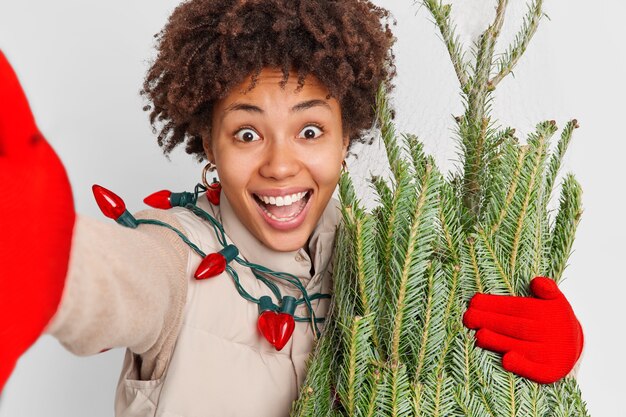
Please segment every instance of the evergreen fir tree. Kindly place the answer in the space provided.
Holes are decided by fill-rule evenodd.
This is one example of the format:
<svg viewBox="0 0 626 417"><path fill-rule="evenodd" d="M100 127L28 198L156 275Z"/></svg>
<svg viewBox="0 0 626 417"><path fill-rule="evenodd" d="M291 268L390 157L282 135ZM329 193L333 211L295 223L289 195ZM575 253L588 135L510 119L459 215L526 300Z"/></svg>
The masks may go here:
<svg viewBox="0 0 626 417"><path fill-rule="evenodd" d="M554 147L549 144L558 129L554 121L540 122L524 144L519 143L513 128L499 128L490 117L491 95L500 81L509 74L526 48L542 15L542 0L533 0L516 39L504 54L496 55L494 47L502 25L508 0L498 0L495 19L473 47L474 63L467 62L450 21L450 7L437 0L425 0L447 47L462 90L466 112L456 119L461 168L445 179L414 134L396 134L385 92L381 89L377 98L377 119L393 176L390 185L380 177L370 180L380 204L369 214L362 206L346 173L340 182L343 222L337 233L333 300L326 327L313 355L302 392L293 409L292 416L512 416L588 416L575 379L569 377L551 385L541 385L507 372L500 366L501 356L474 346L474 332L462 326L462 315L472 295L478 292L527 296L529 279L539 275L552 277L558 282L563 275L581 213L581 187L571 174L566 175L560 187L560 199L556 216L547 207L563 157L577 123L575 119L567 123Z"/></svg>

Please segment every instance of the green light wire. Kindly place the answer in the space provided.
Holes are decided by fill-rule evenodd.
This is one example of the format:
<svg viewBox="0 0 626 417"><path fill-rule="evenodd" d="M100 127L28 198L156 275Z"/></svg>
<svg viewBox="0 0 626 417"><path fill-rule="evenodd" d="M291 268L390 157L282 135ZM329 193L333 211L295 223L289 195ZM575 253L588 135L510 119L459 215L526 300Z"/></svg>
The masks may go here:
<svg viewBox="0 0 626 417"><path fill-rule="evenodd" d="M152 219L136 219L137 224L149 224L161 226L165 227L173 231L189 246L199 255L203 258L207 255L196 245L190 241L184 234L174 227L164 222L158 220Z"/></svg>
<svg viewBox="0 0 626 417"><path fill-rule="evenodd" d="M227 271L230 275L234 283L239 294L245 299L256 304L260 303L259 299L255 298L244 289L240 282L239 277L235 269L228 265L226 267ZM312 319L308 317L302 317L294 315L294 320L298 322L308 322ZM324 318L315 318L315 323L320 323L324 321ZM316 297L315 299L324 298L322 297ZM282 299L279 295L277 298ZM326 294L318 294L322 296Z"/></svg>
<svg viewBox="0 0 626 417"><path fill-rule="evenodd" d="M331 298L329 294L316 293L310 296L304 296L306 289L303 294L303 298L296 300L296 306L306 302L312 317L303 317L294 315L294 320L298 322L307 322L311 321L316 324L325 322L325 318L316 318L310 302L319 299ZM196 245L192 242L180 231L174 227L164 222L153 219L136 219L138 224L150 224L165 227L173 231L203 259L207 255ZM226 269L233 281L239 294L248 301L259 304L259 300L248 293L241 284L237 272L230 265L226 265ZM260 274L256 270L251 267L255 276L269 288L278 300L282 300L282 294L276 285ZM240 264L256 265L240 259ZM319 329L315 325L315 329L318 335L320 334ZM272 271L267 268L262 267L266 271Z"/></svg>
<svg viewBox="0 0 626 417"><path fill-rule="evenodd" d="M296 301L297 305L305 303L311 315L310 319L318 335L320 332L316 324L322 320L315 317L315 313L311 303L312 298L309 296L307 291L298 277L292 274L284 272L277 272L261 265L249 262L237 256L233 259L243 266L251 268L255 277L264 283L274 294L278 299L282 299L282 295L276 286L257 272L263 272L288 282L298 289L302 294L302 298ZM226 235L222 225L215 218L205 211L194 204L189 203L185 207L199 217L209 222L213 228L220 244L225 247L228 244L226 240ZM313 294L317 296L313 299L331 298L329 294Z"/></svg>
<svg viewBox="0 0 626 417"><path fill-rule="evenodd" d="M259 300L251 295L244 289L239 280L239 277L236 271L230 265L226 265L226 269L229 274L232 278L235 284L237 290L241 296L245 299L254 303L259 304Z"/></svg>
<svg viewBox="0 0 626 417"><path fill-rule="evenodd" d="M246 291L241 284L236 270L229 265L225 266L227 271L231 277L239 294L245 299L256 304L260 303L259 299L254 297ZM317 327L317 323L321 323L325 321L325 318L318 318L313 315L312 317L301 317L293 314L294 321L299 322L313 322L315 325L315 330L319 337L319 330ZM277 298L282 300L282 297L277 289L278 293ZM323 298L324 294L320 294L315 299Z"/></svg>
<svg viewBox="0 0 626 417"><path fill-rule="evenodd" d="M306 317L294 316L294 320L298 322L310 322L315 331L316 335L320 336L320 331L316 324L324 322L325 318L317 318L311 303L311 301L332 298L329 294L316 293L309 295L306 289L298 277L290 273L273 271L265 266L246 261L238 256L233 259L241 265L251 269L256 279L265 284L279 301L282 300L282 295L277 285L261 274L264 273L287 282L292 285L302 293L302 297L296 300L296 305L300 305L305 302L311 317ZM209 222L214 231L219 243L224 247L228 246L226 235L222 225L215 218L205 211L192 203L188 203L183 207L189 210L197 216ZM165 227L173 231L193 250L204 259L207 255L196 245L192 242L180 231L167 223L153 219L137 219L137 224L150 224ZM255 298L245 290L241 284L238 274L232 266L227 265L226 270L231 277L239 294L248 301L259 304L259 299ZM197 184L194 189L194 202L198 199L200 192L206 192L206 188L201 184Z"/></svg>

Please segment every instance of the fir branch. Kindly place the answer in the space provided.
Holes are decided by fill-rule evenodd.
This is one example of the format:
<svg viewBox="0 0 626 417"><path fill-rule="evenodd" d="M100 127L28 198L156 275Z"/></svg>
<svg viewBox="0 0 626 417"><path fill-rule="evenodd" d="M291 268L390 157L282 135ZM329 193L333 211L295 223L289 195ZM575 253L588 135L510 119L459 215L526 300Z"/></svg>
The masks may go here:
<svg viewBox="0 0 626 417"><path fill-rule="evenodd" d="M415 304L416 297L411 297L409 283L411 277L420 277L426 265L424 260L432 251L430 245L435 236L433 232L433 221L437 211L436 200L440 180L439 175L432 165L428 164L425 169L425 175L420 180L420 192L413 216L413 221L409 234L405 253L402 257L402 263L401 274L397 283L392 281L391 285L396 285L394 295L395 304L394 308L391 343L391 360L400 361L400 339L402 334L406 333L404 328L407 321L413 316L410 312L410 306ZM419 291L420 287L412 287L413 292Z"/></svg>
<svg viewBox="0 0 626 417"><path fill-rule="evenodd" d="M537 28L540 20L543 14L542 9L543 0L535 0L532 4L528 6L528 11L523 20L522 26L520 30L517 34L514 42L503 56L498 60L497 64L498 68L497 73L488 83L494 87L505 77L511 72L525 51Z"/></svg>
<svg viewBox="0 0 626 417"><path fill-rule="evenodd" d="M388 96L382 82L377 90L375 110L375 121L380 131L383 142L386 149L387 157L392 172L397 183L403 170L401 168L404 162L401 154L401 150L396 141L395 125L392 122L392 113L388 101Z"/></svg>
<svg viewBox="0 0 626 417"><path fill-rule="evenodd" d="M396 417L408 415L412 407L411 394L411 387L408 375L404 364L391 361L388 366L382 368L382 380L379 389L381 394L380 409L379 413L380 417Z"/></svg>
<svg viewBox="0 0 626 417"><path fill-rule="evenodd" d="M509 0L498 0L494 22L491 28L492 37L494 38L494 44L499 34L504 21L504 16L508 1Z"/></svg>
<svg viewBox="0 0 626 417"><path fill-rule="evenodd" d="M468 394L474 390L476 384L473 377L471 367L472 360L471 353L474 348L474 342L473 337L469 334L469 330L462 328L464 329L460 329L454 340L454 345L452 348L448 365L448 370L457 382L462 392Z"/></svg>
<svg viewBox="0 0 626 417"><path fill-rule="evenodd" d="M432 293L433 291L432 304L432 309L428 332L428 337L426 345L426 357L431 359L426 361L423 368L425 372L438 374L443 371L444 362L447 360L447 356L450 348L450 344L459 327L451 318L452 312L452 308L448 311L446 308L448 302L453 294L453 292L449 285L448 276L446 269L442 267L438 260L433 259L433 269L434 271Z"/></svg>
<svg viewBox="0 0 626 417"><path fill-rule="evenodd" d="M461 386L457 386L455 390L454 397L457 405L461 411L461 415L465 417L481 416L490 416L495 417L493 414L488 412L483 405L480 399L478 399L474 393L464 390Z"/></svg>
<svg viewBox="0 0 626 417"><path fill-rule="evenodd" d="M494 235L497 231L505 217L508 209L511 205L514 196L520 179L520 172L522 168L524 159L529 148L527 147L515 147L514 147L518 155L515 167L515 171L512 177L508 191L504 201L501 205L501 208L498 216L496 222L492 224L489 233L490 235Z"/></svg>
<svg viewBox="0 0 626 417"><path fill-rule="evenodd" d="M393 203L391 207L381 206L384 215L379 216L377 240L380 260L382 264L384 283L383 289L378 299L379 303L379 311L388 311L379 321L379 340L382 348L387 352L391 349L389 345L393 339L391 335L393 328L392 324L395 316L394 304L389 304L389 300L397 300L398 292L398 286L403 280L405 254L414 249L408 249L416 243L411 238L411 228L417 203L416 189L407 170L407 164L403 164L398 186L394 191ZM427 244L419 249L417 255L422 258L428 256L431 244ZM420 235L420 240L424 237Z"/></svg>
<svg viewBox="0 0 626 417"><path fill-rule="evenodd" d="M422 417L422 400L424 389L424 385L416 379L413 384L413 416L418 417Z"/></svg>
<svg viewBox="0 0 626 417"><path fill-rule="evenodd" d="M552 155L549 162L545 181L545 188L547 191L546 198L544 201L544 208L546 207L550 196L553 190L554 184L566 151L570 143L573 130L579 127L577 120L573 119L566 124L563 130L555 151Z"/></svg>
<svg viewBox="0 0 626 417"><path fill-rule="evenodd" d="M505 270L502 262L496 252L495 246L494 244L483 229L479 229L478 232L479 240L481 248L485 248L482 252L486 255L485 260L489 261L496 268L497 274L500 283L504 284L505 288L509 295L515 295L515 291L510 278Z"/></svg>
<svg viewBox="0 0 626 417"><path fill-rule="evenodd" d="M379 219L378 225L380 231L377 236L380 241L381 263L383 266L383 276L389 279L395 276L394 266L392 261L398 248L398 238L400 234L409 229L410 219L409 211L412 204L413 197L415 192L409 176L405 174L400 176L397 186L394 190L392 198L389 202L386 200L380 210L384 210Z"/></svg>
<svg viewBox="0 0 626 417"><path fill-rule="evenodd" d="M476 398L481 408L485 411L481 415L486 415L492 417L501 417L495 409L496 405L493 397L491 393L495 388L495 383L494 372L500 371L493 366L494 362L493 355L489 352L480 350L474 347L474 340L472 336L469 353L470 357L469 363L471 367L471 373L472 377L471 382L476 385L471 387L471 396ZM470 334L474 335L474 331L469 331L464 331L466 337L470 340Z"/></svg>
<svg viewBox="0 0 626 417"><path fill-rule="evenodd" d="M381 377L380 369L378 367L374 367L373 372L372 370L368 377L369 387L368 391L369 393L369 399L367 405L367 410L363 417L377 417L379 397L379 385Z"/></svg>
<svg viewBox="0 0 626 417"><path fill-rule="evenodd" d="M334 291L333 305L336 306L336 316L338 321L346 324L357 311L357 306L360 302L358 295L358 286L355 262L354 236L355 232L354 221L354 216L352 207L346 206L342 209L344 221L337 231L338 237L337 242L343 249L336 254L336 267L334 274L337 278L334 282L333 293Z"/></svg>
<svg viewBox="0 0 626 417"><path fill-rule="evenodd" d="M481 404L484 408L488 415L492 417L500 417L499 415L494 412L493 407L491 403L492 402L491 397L488 390L483 387L479 389L480 393L480 398Z"/></svg>
<svg viewBox="0 0 626 417"><path fill-rule="evenodd" d="M450 324L450 328L453 330L449 333L455 334L458 329L457 325L452 323L454 323L452 316L453 309L458 305L459 301L457 296L457 292L459 284L460 266L456 264L449 268L445 268L446 275L449 275L449 269L451 269L451 279L446 279L447 282L450 282L450 287L449 291L448 300L444 313L443 319L443 323Z"/></svg>
<svg viewBox="0 0 626 417"><path fill-rule="evenodd" d="M453 333L448 334L443 342L442 348L437 353L431 353L432 357L439 357L437 365L430 374L436 377L435 394L434 398L435 408L432 415L436 416L437 415L448 416L456 408L451 391L454 384L453 380L447 376L445 368L449 351L456 334Z"/></svg>
<svg viewBox="0 0 626 417"><path fill-rule="evenodd" d="M543 195L543 183L542 176L547 155L547 142L557 129L554 121L547 121L538 124L535 132L529 136L528 144L520 147L520 153L525 154L517 179L516 189L506 209L506 213L500 224L500 230L494 237L495 246L498 251L502 251L506 259L506 270L510 278L516 294L524 294L527 289L527 282L534 260L536 243L534 239L537 227L536 222L542 222L541 208L539 202ZM509 151L505 151L505 155L509 155Z"/></svg>
<svg viewBox="0 0 626 417"><path fill-rule="evenodd" d="M357 199L353 184L350 178L349 173L345 172L341 174L339 182L339 197L341 204L345 220L345 211L343 209L347 207L350 208L358 206L359 200Z"/></svg>
<svg viewBox="0 0 626 417"><path fill-rule="evenodd" d="M447 215L444 211L446 207L444 202L441 206L439 213L439 218L442 226L442 230L444 237L447 249L451 256L454 263L458 265L460 261L460 257L457 250L452 233Z"/></svg>
<svg viewBox="0 0 626 417"><path fill-rule="evenodd" d="M371 316L365 317L355 316L352 320L351 325L347 328L343 329L344 336L342 341L344 354L343 363L340 367L340 370L337 387L337 392L344 408L346 409L349 415L353 416L357 414L358 405L364 395L363 388L367 368L372 358L368 344L372 329L371 320Z"/></svg>
<svg viewBox="0 0 626 417"><path fill-rule="evenodd" d="M428 278L426 290L427 296L425 306L425 315L422 320L423 324L422 325L420 339L420 344L418 349L417 364L415 372L415 380L423 380L422 371L426 359L427 343L429 339L430 322L433 309L433 300L434 294L433 290L434 284L434 271L432 265L430 263L427 274ZM394 334L398 341L394 340L394 349L399 343L399 337L400 331Z"/></svg>
<svg viewBox="0 0 626 417"><path fill-rule="evenodd" d="M465 149L464 158L463 197L463 202L475 219L480 218L481 204L484 190L482 186L481 175L485 168L484 159L486 134L489 122L489 118L481 117L479 122L472 122L467 128L467 133L462 134L463 139L466 144ZM484 103L480 103L473 106L473 110L478 112L482 115L484 112ZM470 114L469 117L473 121L475 116ZM484 95L481 99L485 99Z"/></svg>
<svg viewBox="0 0 626 417"><path fill-rule="evenodd" d="M586 402L582 400L581 392L575 378L571 377L567 377L565 380L566 388L569 395L572 406L575 410L575 415L581 417L589 417Z"/></svg>
<svg viewBox="0 0 626 417"><path fill-rule="evenodd" d="M569 400L568 402L569 397L568 387L569 377L554 384L552 388L549 392L549 396L554 407L552 411L552 416L557 417L575 417L580 415L574 411L574 406Z"/></svg>
<svg viewBox="0 0 626 417"><path fill-rule="evenodd" d="M463 200L465 205L478 220L484 192L483 188L482 173L489 164L486 157L491 146L487 139L487 132L490 121L488 114L489 109L490 93L494 90L494 86L489 83L489 77L492 66L495 44L500 33L508 0L498 0L494 20L490 26L482 33L474 47L476 59L473 74L469 82L471 87L467 95L466 111L459 127L464 150L463 158L464 166L464 182Z"/></svg>
<svg viewBox="0 0 626 417"><path fill-rule="evenodd" d="M382 311L389 307L384 304L387 297L395 298L396 294L392 284L401 279L402 269L401 259L411 243L409 236L414 207L416 203L415 182L409 171L409 164L400 158L401 148L396 144L395 129L391 121L391 117L386 94L381 86L377 95L377 120L381 127L382 137L385 144L390 165L394 174L395 186L390 196L386 191L386 185L381 184L381 180L375 180L374 186L381 191L381 205L377 213L378 224L377 245L383 276L388 284L379 300L378 310ZM379 320L377 327L381 330L375 333L380 346L381 354L385 350L382 344L392 340L391 336L387 337L392 330L391 323L395 314L391 313ZM418 168L415 162L413 167L414 173Z"/></svg>
<svg viewBox="0 0 626 417"><path fill-rule="evenodd" d="M576 231L582 212L582 190L579 184L575 179L573 175L567 174L563 182L559 208L552 234L550 254L552 258L549 272L549 276L556 280L557 284L562 279L562 275L566 267L566 263L569 257Z"/></svg>
<svg viewBox="0 0 626 417"><path fill-rule="evenodd" d="M537 124L537 131L528 138L528 146L532 147L528 159L529 165L528 170L530 174L521 173L524 178L523 186L527 189L518 217L514 243L517 245L512 247L511 256L519 254L516 259L511 259L511 275L516 278L515 285L519 295L527 295L530 266L534 264L534 258L536 258L542 235L536 241L537 229L541 232L541 228L545 218L542 203L544 195L543 178L546 162L548 145L551 138L558 129L553 119Z"/></svg>
<svg viewBox="0 0 626 417"><path fill-rule="evenodd" d="M391 206L392 196L392 192L386 181L380 176L374 176L374 175L370 178L369 182L374 189L376 193L376 197L378 205L374 210L379 209L381 205L386 206Z"/></svg>
<svg viewBox="0 0 626 417"><path fill-rule="evenodd" d="M546 242L549 238L548 221L546 211L540 207L536 215L534 239L533 254L533 258L530 276L534 277L536 276L543 275L544 265L549 255L547 248ZM542 194L539 198L544 198L544 193L550 193L544 188L542 188Z"/></svg>
<svg viewBox="0 0 626 417"><path fill-rule="evenodd" d="M498 0L494 20L490 26L480 35L477 47L476 56L476 62L474 76L472 80L472 90L470 93L470 97L478 98L477 103L484 102L485 92L492 91L496 87L489 82L489 77L492 66L495 45L504 21L504 16L508 0ZM483 120L483 113L472 112L472 120ZM483 106L476 106L474 110L480 110Z"/></svg>
<svg viewBox="0 0 626 417"><path fill-rule="evenodd" d="M471 259L472 271L473 271L474 281L478 292L482 292L481 293L485 291L484 286L481 279L480 271L478 265L478 261L475 248L475 240L473 236L468 238L469 251Z"/></svg>
<svg viewBox="0 0 626 417"><path fill-rule="evenodd" d="M424 146L422 142L421 143L416 135L403 133L401 136L403 141L405 150L409 154L412 164L413 174L413 178L419 178L425 175L425 170L428 164L435 166L435 161L431 158L427 157L424 151Z"/></svg>
<svg viewBox="0 0 626 417"><path fill-rule="evenodd" d="M510 417L516 417L517 412L517 408L516 393L517 393L516 386L516 381L515 376L511 373L507 373L507 377L509 388L508 394L509 402Z"/></svg>
<svg viewBox="0 0 626 417"><path fill-rule="evenodd" d="M526 192L523 199L523 203L521 209L516 213L517 217L516 226L511 247L511 251L509 263L509 269L512 275L514 276L517 269L517 255L521 245L522 228L524 227L526 220L530 218L528 211L531 199L542 165L543 146L541 146L537 149L533 149L533 153L535 154L535 159L532 165L533 169L531 173L529 182L527 185Z"/></svg>
<svg viewBox="0 0 626 417"><path fill-rule="evenodd" d="M312 355L307 362L308 369L306 379L300 391L300 396L293 404L291 414L292 417L301 417L317 415L327 415L330 411L332 403L328 378L331 373L331 362L336 344L333 336L335 335L332 314L334 307L331 305L330 311L327 317L327 326L323 332L320 341L316 346Z"/></svg>
<svg viewBox="0 0 626 417"><path fill-rule="evenodd" d="M477 385L472 392L475 392L488 415L496 417L500 417L508 415L510 386L507 377L507 372L502 369L501 362L501 356L495 353L477 348L472 353L473 358L472 363L473 371Z"/></svg>
<svg viewBox="0 0 626 417"><path fill-rule="evenodd" d="M529 380L521 380L522 386L520 396L520 406L518 410L518 416L541 417L548 415L549 408L545 397L545 392L540 385Z"/></svg>
<svg viewBox="0 0 626 417"><path fill-rule="evenodd" d="M434 390L435 391L433 397L434 408L431 415L434 417L438 417L442 415L440 410L441 406L441 399L443 387L443 374L437 374L436 378L436 382Z"/></svg>
<svg viewBox="0 0 626 417"><path fill-rule="evenodd" d="M468 76L466 68L467 65L459 38L455 33L456 28L451 26L450 21L451 4L442 5L441 0L424 0L424 4L430 12L438 27L449 54L456 74L462 90L467 92L468 84Z"/></svg>
<svg viewBox="0 0 626 417"><path fill-rule="evenodd" d="M374 217L365 214L359 210L356 214L355 219L356 232L354 241L356 246L356 267L359 297L361 304L362 312L358 313L368 317L374 312L380 311L376 307L375 298L381 287L379 284L380 276L377 259L371 255L376 252L375 243L376 222ZM378 337L375 325L372 331L372 340L376 348L379 349Z"/></svg>

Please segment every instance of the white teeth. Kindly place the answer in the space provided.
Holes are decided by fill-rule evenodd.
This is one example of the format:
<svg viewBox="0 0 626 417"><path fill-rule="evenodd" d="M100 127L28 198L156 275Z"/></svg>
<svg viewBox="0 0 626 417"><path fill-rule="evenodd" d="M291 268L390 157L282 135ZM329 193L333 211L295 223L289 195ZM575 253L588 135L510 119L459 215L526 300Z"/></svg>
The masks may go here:
<svg viewBox="0 0 626 417"><path fill-rule="evenodd" d="M288 206L301 200L307 193L305 192L298 192L300 193L295 193L291 195L281 196L276 197L270 196L263 196L256 194L258 198L262 200L266 204L270 204L278 206Z"/></svg>
<svg viewBox="0 0 626 417"><path fill-rule="evenodd" d="M262 207L262 209L268 217L269 217L274 220L281 222L286 222L291 220L297 217L304 209L304 207L298 211L299 212L290 217L284 218L279 218L275 216L271 213L264 207Z"/></svg>

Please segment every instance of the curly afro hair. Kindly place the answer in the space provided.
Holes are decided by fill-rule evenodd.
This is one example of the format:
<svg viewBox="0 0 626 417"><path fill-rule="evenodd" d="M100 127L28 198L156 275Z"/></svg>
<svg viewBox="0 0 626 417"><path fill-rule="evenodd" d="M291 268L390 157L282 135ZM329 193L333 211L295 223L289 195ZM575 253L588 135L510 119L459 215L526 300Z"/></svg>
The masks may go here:
<svg viewBox="0 0 626 417"><path fill-rule="evenodd" d="M351 146L355 140L365 144L364 132L373 126L375 115L374 107L377 90L382 82L388 92L394 88L390 81L396 74L392 46L396 40L387 22L382 26L382 20L390 17L390 12L365 0L189 0L175 8L163 30L157 34L157 56L147 73L141 93L151 103L143 108L150 113L150 122L166 157L179 144L186 142L186 152L196 156L199 162L205 159L202 137L210 138L210 124L214 102L226 96L230 89L252 76L247 92L254 87L259 73L266 67L281 68L283 76L280 86L284 88L291 69L298 74L298 92L309 72L318 78L338 101L342 110L343 134L349 136Z"/></svg>

